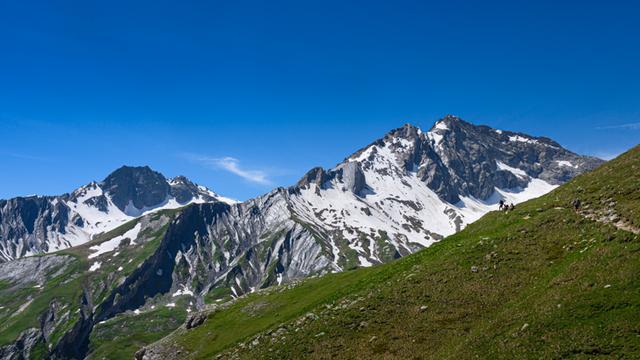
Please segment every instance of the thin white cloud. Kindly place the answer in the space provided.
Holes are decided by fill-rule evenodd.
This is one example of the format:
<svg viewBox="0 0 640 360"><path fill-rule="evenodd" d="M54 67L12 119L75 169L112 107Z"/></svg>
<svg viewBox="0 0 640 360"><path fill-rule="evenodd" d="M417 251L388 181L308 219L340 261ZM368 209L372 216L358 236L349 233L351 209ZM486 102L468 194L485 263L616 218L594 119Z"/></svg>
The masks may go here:
<svg viewBox="0 0 640 360"><path fill-rule="evenodd" d="M596 128L596 129L601 130L622 129L633 130L640 130L640 122L637 122L633 123L629 123L617 125L605 126L601 126Z"/></svg>
<svg viewBox="0 0 640 360"><path fill-rule="evenodd" d="M225 158L211 159L215 164L221 168L241 177L244 179L254 183L263 184L267 185L271 183L267 176L265 172L261 170L254 170L244 169L240 167L238 159L231 157L223 157Z"/></svg>
<svg viewBox="0 0 640 360"><path fill-rule="evenodd" d="M199 163L212 168L225 170L242 178L250 182L262 185L271 185L272 183L267 172L263 170L251 169L246 169L241 166L239 159L232 157L226 157L218 158L192 154L185 154L186 157L192 161Z"/></svg>

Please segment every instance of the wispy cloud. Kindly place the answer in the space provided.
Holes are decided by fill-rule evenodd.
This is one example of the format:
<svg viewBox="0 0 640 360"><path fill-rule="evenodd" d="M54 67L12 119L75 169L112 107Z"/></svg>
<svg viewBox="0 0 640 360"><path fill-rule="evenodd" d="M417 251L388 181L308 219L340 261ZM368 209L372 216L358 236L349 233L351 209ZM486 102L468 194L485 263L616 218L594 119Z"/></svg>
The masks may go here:
<svg viewBox="0 0 640 360"><path fill-rule="evenodd" d="M21 153L9 152L0 151L0 155L1 154L18 159L23 160L35 161L44 162L51 162L51 159L44 157Z"/></svg>
<svg viewBox="0 0 640 360"><path fill-rule="evenodd" d="M268 185L272 183L268 178L266 172L260 170L256 170L244 169L240 167L240 162L238 159L231 157L223 157L225 158L210 159L212 162L221 168L234 174L239 176L248 181L260 184Z"/></svg>
<svg viewBox="0 0 640 360"><path fill-rule="evenodd" d="M272 183L267 172L263 170L253 169L247 169L241 166L239 159L227 156L219 158L193 154L182 154L188 159L194 162L196 162L208 167L227 171L240 177L250 182L262 185L271 185Z"/></svg>
<svg viewBox="0 0 640 360"><path fill-rule="evenodd" d="M640 130L640 122L636 122L634 123L630 123L615 125L606 126L602 126L596 127L596 129L601 130L621 129L634 130Z"/></svg>

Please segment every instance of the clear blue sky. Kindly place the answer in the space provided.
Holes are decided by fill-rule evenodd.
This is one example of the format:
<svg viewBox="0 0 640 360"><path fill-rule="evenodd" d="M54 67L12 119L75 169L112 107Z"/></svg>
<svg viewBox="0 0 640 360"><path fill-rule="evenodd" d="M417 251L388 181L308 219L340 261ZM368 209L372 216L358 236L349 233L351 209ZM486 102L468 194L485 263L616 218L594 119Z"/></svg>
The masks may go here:
<svg viewBox="0 0 640 360"><path fill-rule="evenodd" d="M408 121L427 129L440 117L450 112L473 122L554 138L569 150L608 158L640 142L640 8L631 1L324 1L60 1L0 0L0 198L31 194L59 194L103 177L122 164L149 165L168 176L182 174L227 196L244 199L266 192L274 186L292 184L313 166L331 167L354 151Z"/></svg>

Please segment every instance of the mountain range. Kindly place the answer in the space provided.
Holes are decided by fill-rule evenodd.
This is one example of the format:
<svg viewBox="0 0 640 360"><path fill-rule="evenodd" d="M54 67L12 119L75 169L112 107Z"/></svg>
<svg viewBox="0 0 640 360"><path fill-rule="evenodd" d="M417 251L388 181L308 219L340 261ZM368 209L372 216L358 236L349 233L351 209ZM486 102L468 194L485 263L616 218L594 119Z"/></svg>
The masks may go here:
<svg viewBox="0 0 640 360"><path fill-rule="evenodd" d="M70 193L59 196L39 196L19 197L7 200L0 200L0 261L7 261L25 256L52 252L86 243L95 235L109 231L143 214L163 209L177 208L188 204L221 201L235 204L235 201L221 197L206 188L192 183L184 175L168 180L161 174L152 170L148 167L133 167L123 166L108 176L100 183L92 182Z"/></svg>
<svg viewBox="0 0 640 360"><path fill-rule="evenodd" d="M104 350L114 344L112 324L134 328L154 319L151 338L122 347L129 352L176 329L189 314L272 286L293 284L300 279L385 263L414 253L455 233L497 207L500 200L516 204L547 193L577 175L600 166L602 160L572 153L550 139L474 125L449 114L425 132L410 124L394 130L356 152L331 169L313 168L298 183L240 203L219 195L180 176L169 180L147 167L121 167L100 182L92 182L66 195L22 197L0 201L0 336L0 356L6 358L50 357L55 358L109 357Z"/></svg>

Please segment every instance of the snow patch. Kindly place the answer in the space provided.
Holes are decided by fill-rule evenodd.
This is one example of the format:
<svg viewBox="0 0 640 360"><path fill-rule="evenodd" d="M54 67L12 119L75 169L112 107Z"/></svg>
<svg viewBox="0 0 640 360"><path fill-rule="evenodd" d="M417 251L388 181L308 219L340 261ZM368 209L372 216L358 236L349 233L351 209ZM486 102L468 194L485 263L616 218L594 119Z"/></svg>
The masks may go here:
<svg viewBox="0 0 640 360"><path fill-rule="evenodd" d="M435 124L435 129L446 130L450 130L447 125L444 121L440 121Z"/></svg>
<svg viewBox="0 0 640 360"><path fill-rule="evenodd" d="M93 263L89 269L90 272L93 272L99 269L100 269L101 265L101 262L96 262L94 263Z"/></svg>
<svg viewBox="0 0 640 360"><path fill-rule="evenodd" d="M525 137L518 135L514 135L509 137L509 141L514 142L519 142L536 144L539 142L537 140Z"/></svg>
<svg viewBox="0 0 640 360"><path fill-rule="evenodd" d="M559 167L563 167L578 168L578 166L577 165L573 165L571 162L564 160L559 160L555 162L557 163Z"/></svg>
<svg viewBox="0 0 640 360"><path fill-rule="evenodd" d="M138 236L142 226L141 223L137 223L133 228L121 235L117 236L98 245L90 247L90 250L96 251L88 256L89 260L90 259L97 257L102 254L113 251L118 247L122 240L129 238L135 245L135 240Z"/></svg>
<svg viewBox="0 0 640 360"><path fill-rule="evenodd" d="M526 172L520 169L512 167L497 160L496 164L499 170L502 170L510 172L518 177L522 178L526 178L528 176Z"/></svg>
<svg viewBox="0 0 640 360"><path fill-rule="evenodd" d="M185 295L194 296L194 293L185 286L183 286L183 287L172 294L172 297L175 297Z"/></svg>
<svg viewBox="0 0 640 360"><path fill-rule="evenodd" d="M503 200L507 203L512 203L517 204L543 195L555 189L559 185L552 185L541 179L532 178L525 188L507 189L500 189L496 188L493 194L486 200L480 200L471 196L467 197L461 197L461 201L456 204L460 211L463 215L466 223L474 222L488 212L498 210L499 200Z"/></svg>
<svg viewBox="0 0 640 360"><path fill-rule="evenodd" d="M372 263L364 257L362 256L358 256L360 263L361 266L366 267L370 267L374 265L373 263Z"/></svg>

